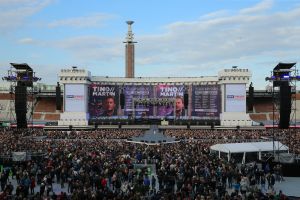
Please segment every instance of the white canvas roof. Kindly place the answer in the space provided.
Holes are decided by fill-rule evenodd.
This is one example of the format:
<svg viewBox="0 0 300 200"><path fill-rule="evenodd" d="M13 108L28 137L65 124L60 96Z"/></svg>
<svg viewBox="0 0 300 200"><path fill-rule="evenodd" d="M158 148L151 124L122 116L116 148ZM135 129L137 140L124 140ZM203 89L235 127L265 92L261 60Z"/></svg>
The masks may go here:
<svg viewBox="0 0 300 200"><path fill-rule="evenodd" d="M226 153L234 153L253 152L262 152L273 151L273 141L268 141L270 142L261 142L241 143L234 143L216 144L211 146L210 149L216 151L218 151ZM288 147L280 142L278 141L276 141L274 142L275 146L275 150L285 151L288 150Z"/></svg>

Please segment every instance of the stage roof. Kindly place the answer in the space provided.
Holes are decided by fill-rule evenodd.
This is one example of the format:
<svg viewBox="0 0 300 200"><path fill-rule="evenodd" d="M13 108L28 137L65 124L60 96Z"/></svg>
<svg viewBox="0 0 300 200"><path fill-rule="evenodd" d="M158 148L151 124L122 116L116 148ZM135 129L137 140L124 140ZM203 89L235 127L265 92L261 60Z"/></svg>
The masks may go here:
<svg viewBox="0 0 300 200"><path fill-rule="evenodd" d="M18 63L10 63L15 69L20 70L32 71L32 68L26 63L16 64Z"/></svg>
<svg viewBox="0 0 300 200"><path fill-rule="evenodd" d="M254 152L269 152L273 151L273 141L270 141L266 142L260 142L240 143L234 143L216 144L211 146L210 149L215 151L227 153L235 153ZM288 150L288 147L280 142L278 141L276 141L274 142L275 146L275 150L286 151Z"/></svg>
<svg viewBox="0 0 300 200"><path fill-rule="evenodd" d="M296 63L278 63L278 65L273 69L276 70L285 69L289 69L293 67Z"/></svg>

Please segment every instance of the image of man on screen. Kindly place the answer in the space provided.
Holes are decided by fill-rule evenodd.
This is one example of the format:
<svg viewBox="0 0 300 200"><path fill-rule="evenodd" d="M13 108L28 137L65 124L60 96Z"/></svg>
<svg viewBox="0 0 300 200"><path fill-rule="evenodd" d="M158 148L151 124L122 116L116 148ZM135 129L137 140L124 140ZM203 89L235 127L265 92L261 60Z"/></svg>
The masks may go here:
<svg viewBox="0 0 300 200"><path fill-rule="evenodd" d="M184 100L183 99L181 96L176 96L175 103L175 116L176 118L180 118L181 116L185 116ZM173 110L169 116L174 116L174 112Z"/></svg>
<svg viewBox="0 0 300 200"><path fill-rule="evenodd" d="M113 96L110 96L106 97L103 104L104 106L104 111L102 115L103 116L113 116L117 115L116 106L115 101Z"/></svg>

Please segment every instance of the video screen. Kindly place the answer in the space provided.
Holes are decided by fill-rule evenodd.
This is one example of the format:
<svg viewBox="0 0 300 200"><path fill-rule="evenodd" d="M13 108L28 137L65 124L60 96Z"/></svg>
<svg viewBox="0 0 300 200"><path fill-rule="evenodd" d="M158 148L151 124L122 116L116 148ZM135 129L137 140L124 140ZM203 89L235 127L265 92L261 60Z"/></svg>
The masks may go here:
<svg viewBox="0 0 300 200"><path fill-rule="evenodd" d="M119 87L114 85L106 85L92 84L90 85L89 94L89 109L90 119L94 119L104 117L114 117L118 115L119 99Z"/></svg>
<svg viewBox="0 0 300 200"><path fill-rule="evenodd" d="M228 112L246 112L246 85L244 84L226 84L225 91L225 111Z"/></svg>
<svg viewBox="0 0 300 200"><path fill-rule="evenodd" d="M66 83L64 92L65 100L65 111L68 112L86 112L86 107L87 103L84 97L88 94L87 93L84 85L82 84L67 84Z"/></svg>

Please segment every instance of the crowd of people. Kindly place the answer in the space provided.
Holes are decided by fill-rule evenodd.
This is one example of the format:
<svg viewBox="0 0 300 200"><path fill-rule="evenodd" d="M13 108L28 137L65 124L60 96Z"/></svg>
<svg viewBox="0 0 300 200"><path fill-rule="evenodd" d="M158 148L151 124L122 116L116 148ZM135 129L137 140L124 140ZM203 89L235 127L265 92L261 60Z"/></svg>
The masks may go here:
<svg viewBox="0 0 300 200"><path fill-rule="evenodd" d="M283 144L287 144L291 152L300 155L300 132L296 129L285 129L279 130L279 129L247 130L236 129L228 130L220 130L216 129L216 130L207 129L207 130L203 129L199 130L200 129L177 129L175 130L171 129L167 129L164 133L167 135L181 139L186 139L205 140L214 143L245 142L250 141L258 141L262 139L267 140L273 140L273 135L276 141L277 140L281 141Z"/></svg>
<svg viewBox="0 0 300 200"><path fill-rule="evenodd" d="M145 131L140 129L111 129L87 131L51 131L37 130L24 132L24 131L17 132L10 129L2 129L0 133L1 175L1 199L10 198L21 199L165 199L271 199L277 196L284 200L285 196L281 193L274 194L274 184L278 181L282 181L280 165L274 166L268 163L256 164L249 166L223 160L210 153L209 148L212 144L224 142L231 140L238 141L255 140L272 136L273 131L259 130L166 130L164 134L182 139L180 143L150 146L125 142L127 138L140 135ZM297 132L281 139L292 142L287 144L295 152L300 152L300 134ZM10 156L13 152L21 152L22 150L31 154L31 158L23 161L13 162ZM59 185L60 191L53 191L54 184ZM12 184L13 179L18 185ZM282 132L281 136L288 133ZM146 163L150 165L142 165Z"/></svg>

